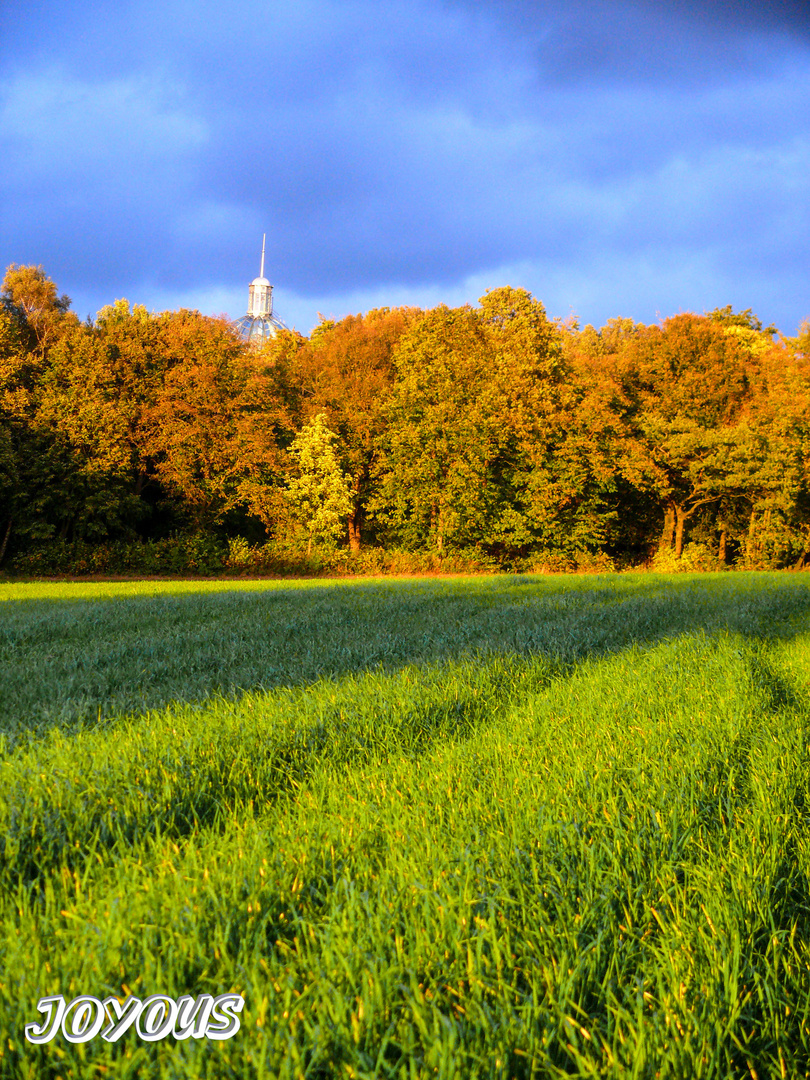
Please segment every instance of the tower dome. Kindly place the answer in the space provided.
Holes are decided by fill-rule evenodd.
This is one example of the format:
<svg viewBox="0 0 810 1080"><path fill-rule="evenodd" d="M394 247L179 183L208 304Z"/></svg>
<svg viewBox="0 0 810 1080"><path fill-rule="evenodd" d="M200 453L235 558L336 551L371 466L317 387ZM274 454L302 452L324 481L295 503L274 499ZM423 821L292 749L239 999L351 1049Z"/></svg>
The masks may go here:
<svg viewBox="0 0 810 1080"><path fill-rule="evenodd" d="M288 329L285 323L273 314L272 285L264 276L265 250L266 233L263 238L260 275L251 282L249 288L249 298L247 314L238 319L235 324L241 335L246 341L259 344L275 336L279 329Z"/></svg>

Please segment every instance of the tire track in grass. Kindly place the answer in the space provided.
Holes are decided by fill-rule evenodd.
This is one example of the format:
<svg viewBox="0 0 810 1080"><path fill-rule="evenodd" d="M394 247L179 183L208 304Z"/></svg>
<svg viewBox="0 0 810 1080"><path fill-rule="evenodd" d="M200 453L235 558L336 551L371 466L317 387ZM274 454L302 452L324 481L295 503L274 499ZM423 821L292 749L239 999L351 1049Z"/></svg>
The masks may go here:
<svg viewBox="0 0 810 1080"><path fill-rule="evenodd" d="M54 726L64 731L95 730L100 719L114 729L126 715L135 716L181 701L198 705L223 696L237 702L245 693L308 686L381 667L390 672L409 665L459 662L465 655L542 653L570 663L703 629L713 633L726 626L746 635L792 634L810 610L810 592L799 578L771 575L708 575L699 580L648 575L598 578L505 578L292 587L170 593L91 600L80 598L84 586L75 585L76 600L0 601L0 730L7 746L35 741Z"/></svg>
<svg viewBox="0 0 810 1080"><path fill-rule="evenodd" d="M701 953L706 918L700 912L701 873L709 860L713 878L717 878L719 851L705 845L707 832L727 838L752 826L751 747L768 736L769 714L754 676L758 648L726 636L725 640L683 640L658 648L653 656L639 657L639 687L622 686L621 698L608 686L585 702L585 716L569 717L568 730L549 724L549 711L567 713L565 698L581 707L589 675L584 671L536 704L545 718L548 747L567 734L589 731L590 743L567 742L556 784L557 798L542 830L543 844L529 843L523 871L510 854L485 850L470 856L482 861L477 876L485 890L480 897L477 915L504 916L507 924L526 922L517 912L531 908L539 885L544 889L544 920L555 926L569 950L558 962L573 969L566 986L553 988L563 1032L566 1016L601 1011L605 1045L610 1046L620 1025L647 1024L657 1016L662 1038L668 1023L664 1014L678 1016L686 1029L698 1022L703 1036L713 1028L712 1000L727 1002L729 1030L736 1038L747 1024L775 1020L766 1006L746 1012L730 982L715 986L710 972L723 971L730 958ZM697 952L706 991L671 1000L668 948L685 955ZM642 732L618 745L612 735L623 709L632 703L647 706L648 720ZM796 977L793 971L791 989L784 998L793 1050L801 1044L801 1015L796 1019ZM722 1046L700 1051L720 1055L714 1064L719 1074L733 1059L731 1038L723 1035ZM641 1015L622 988L648 978ZM779 973L769 969L758 976L765 1000L779 989ZM603 662L604 675L628 673L627 656ZM682 685L676 697L649 693L651 681ZM755 956L766 950L754 932L742 941L742 953ZM512 903L497 882L525 879ZM609 770L609 784L588 784L600 760ZM657 753L669 750L668 767L654 785ZM765 892L765 909L777 922L782 918L773 893ZM764 837L763 848L781 857L778 833ZM770 880L781 889L785 879L782 859ZM498 728L475 733L473 743L498 736ZM433 835L438 848L449 846L453 838ZM469 793L474 787L469 776L455 789ZM470 743L451 748L450 754L468 754ZM429 971L418 972L419 985L428 985ZM679 907L680 925L667 917ZM695 981L686 970L679 971L691 986ZM542 866L540 881L531 874ZM750 882L757 875L743 868Z"/></svg>
<svg viewBox="0 0 810 1080"><path fill-rule="evenodd" d="M91 970L104 956L92 943L98 908L115 890L138 895L137 915L149 940L133 940L129 962L137 968L141 948L153 979L164 969L168 986L192 992L192 981L239 982L250 1002L232 1073L251 1075L246 1055L268 1046L267 1075L295 1075L290 1062L316 1076L333 1062L393 1080L407 1061L423 1072L439 1067L490 1076L497 1057L510 1076L553 1075L645 1076L667 1063L673 1076L745 1075L732 1053L757 1019L767 1037L746 1045L760 1076L778 1075L772 1033L780 1008L787 1075L802 1076L801 972L778 925L782 960L775 964L760 929L782 917L769 887L784 879L778 861L761 875L763 854L782 855L781 807L789 807L802 776L785 770L785 754L795 748L796 724L777 730L753 673L759 655L744 641L728 635L717 640L699 636L590 661L533 686L506 677L496 713L486 712L459 738L443 736L393 753L318 754L317 767L284 805L265 805L264 817L226 822L221 837L211 830L188 836L174 857L168 839L146 838L118 850L119 866L88 865L83 890L97 893L68 905L65 891L48 908L81 914L87 921L63 971ZM356 738L364 704L348 691L343 701L321 700L322 715L346 724ZM210 863L207 900L181 920L184 882L198 884ZM724 755L739 767L740 753L750 758L745 781L722 785ZM206 1075L200 1056L177 1058L188 1075ZM285 870L260 881L260 867L278 856ZM409 729L417 717L413 699L396 716ZM708 812L719 795L727 799L731 818ZM745 994L760 990L764 1004L746 1012ZM466 700L460 684L441 698L447 704ZM408 683L388 681L386 688L407 697ZM745 964L756 950L767 959L757 969ZM783 785L762 785L778 765ZM26 911L38 912L38 897L25 893ZM736 876L724 875L722 857L737 864ZM65 931L75 919L44 925Z"/></svg>
<svg viewBox="0 0 810 1080"><path fill-rule="evenodd" d="M437 740L461 738L500 715L516 695L528 693L560 676L561 666L545 659L489 658L479 662L414 669L391 676L376 674L320 685L309 694L248 695L241 703L224 702L206 709L177 707L118 727L99 744L99 733L81 733L68 740L58 732L33 748L10 755L1 765L6 796L0 812L0 885L12 891L20 880L35 887L43 875L62 867L77 869L92 858L114 858L115 849L158 833L168 838L187 836L202 828L219 829L228 818L262 811L269 804L302 788L314 770L331 761L342 766L424 754Z"/></svg>

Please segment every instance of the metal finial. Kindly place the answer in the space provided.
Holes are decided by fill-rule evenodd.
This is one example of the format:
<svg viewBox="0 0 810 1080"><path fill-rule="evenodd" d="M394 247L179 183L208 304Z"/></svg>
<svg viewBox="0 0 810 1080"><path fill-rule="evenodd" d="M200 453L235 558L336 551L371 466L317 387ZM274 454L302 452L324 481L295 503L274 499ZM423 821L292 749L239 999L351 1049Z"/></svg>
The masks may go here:
<svg viewBox="0 0 810 1080"><path fill-rule="evenodd" d="M266 234L263 234L263 240L262 251L261 264L260 277L264 277L265 250Z"/></svg>

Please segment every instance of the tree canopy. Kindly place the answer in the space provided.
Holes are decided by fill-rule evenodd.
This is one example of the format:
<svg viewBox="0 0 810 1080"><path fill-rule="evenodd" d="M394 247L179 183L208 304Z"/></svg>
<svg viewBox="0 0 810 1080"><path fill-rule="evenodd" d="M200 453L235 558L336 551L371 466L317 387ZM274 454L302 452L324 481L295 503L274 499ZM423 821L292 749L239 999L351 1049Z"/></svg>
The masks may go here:
<svg viewBox="0 0 810 1080"><path fill-rule="evenodd" d="M0 291L0 560L59 540L149 539L179 532L303 544L306 550L343 544L356 555L367 544L445 553L474 549L506 566L601 555L623 562L683 558L690 541L723 565L798 565L810 556L810 320L790 339L752 313L724 307L702 314L682 313L649 326L618 317L600 328L550 320L542 303L525 290L507 286L486 291L476 307L384 308L321 323L308 338L284 330L258 348L247 344L227 321L184 310L157 314L119 299L82 324L41 267L11 265Z"/></svg>

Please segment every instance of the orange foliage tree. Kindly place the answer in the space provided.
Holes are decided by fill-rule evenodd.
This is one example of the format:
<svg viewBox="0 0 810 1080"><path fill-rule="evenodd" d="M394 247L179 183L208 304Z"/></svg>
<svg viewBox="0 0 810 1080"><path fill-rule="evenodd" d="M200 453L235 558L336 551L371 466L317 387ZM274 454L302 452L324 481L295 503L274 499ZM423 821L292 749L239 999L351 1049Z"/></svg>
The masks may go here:
<svg viewBox="0 0 810 1080"><path fill-rule="evenodd" d="M656 477L655 496L664 513L658 549L673 550L676 558L682 556L686 524L699 509L740 494L745 480L735 454L753 395L751 378L758 361L737 335L726 333L723 324L706 316L684 313L665 320L661 326L651 326L630 337L615 359L616 371L623 391L631 403L630 416L647 457L648 471Z"/></svg>
<svg viewBox="0 0 810 1080"><path fill-rule="evenodd" d="M399 340L420 313L415 309L403 308L370 310L366 315L349 316L337 323L325 321L312 333L311 338L290 360L301 423L322 413L330 429L336 433L341 466L351 479L352 503L347 523L351 551L360 551L364 523L385 423L385 404L394 381L393 353Z"/></svg>

